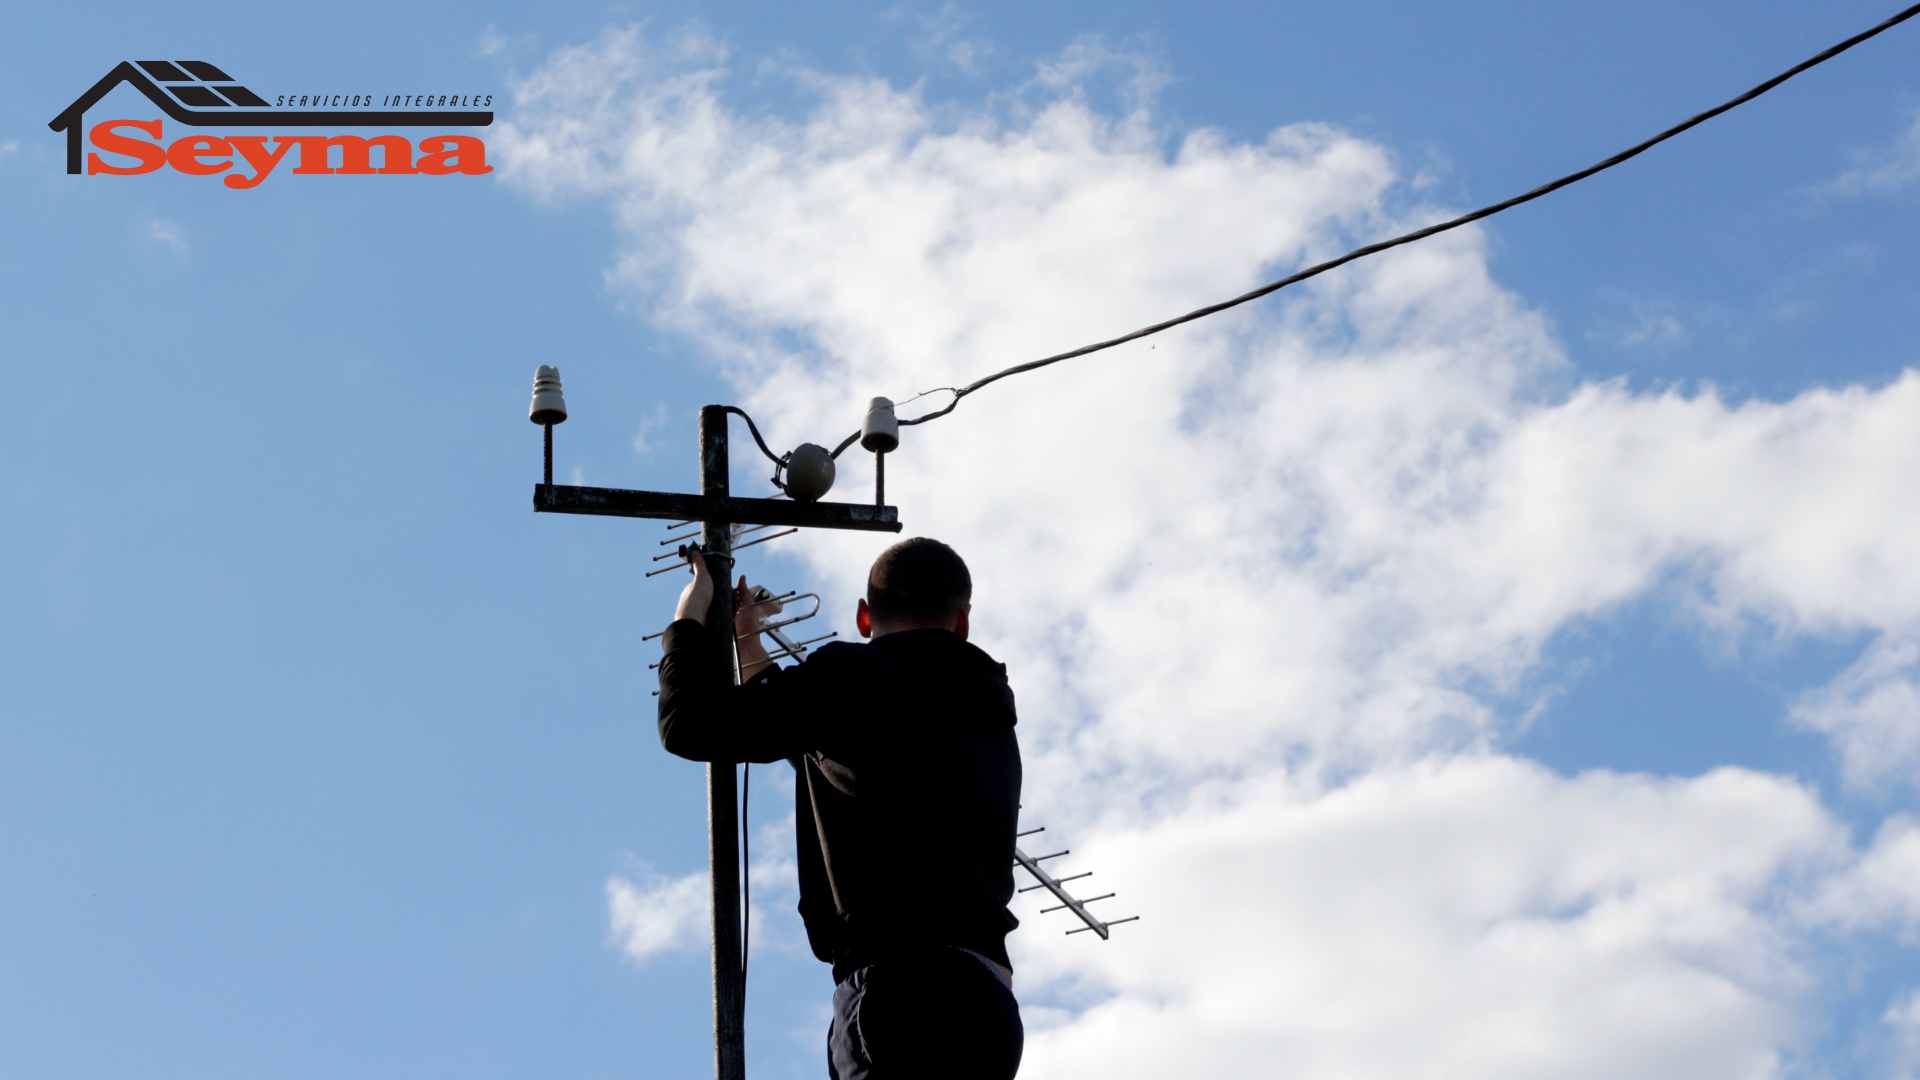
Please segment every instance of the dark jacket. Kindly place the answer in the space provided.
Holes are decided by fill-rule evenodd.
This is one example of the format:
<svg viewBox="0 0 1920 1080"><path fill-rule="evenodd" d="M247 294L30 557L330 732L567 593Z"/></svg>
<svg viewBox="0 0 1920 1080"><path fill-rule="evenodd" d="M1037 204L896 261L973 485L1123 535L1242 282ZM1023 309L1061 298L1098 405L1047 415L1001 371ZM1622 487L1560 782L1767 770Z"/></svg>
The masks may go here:
<svg viewBox="0 0 1920 1080"><path fill-rule="evenodd" d="M1010 968L1004 936L1019 924L1006 907L1013 894L1013 850L1022 775L1013 695L1002 663L944 629L890 633L867 644L826 644L796 667L770 669L733 688L723 669L727 656L700 622L680 619L667 628L660 668L659 733L667 751L699 762L787 761L795 767L799 907L814 955L833 965L835 981L889 951L932 944L970 948Z"/></svg>

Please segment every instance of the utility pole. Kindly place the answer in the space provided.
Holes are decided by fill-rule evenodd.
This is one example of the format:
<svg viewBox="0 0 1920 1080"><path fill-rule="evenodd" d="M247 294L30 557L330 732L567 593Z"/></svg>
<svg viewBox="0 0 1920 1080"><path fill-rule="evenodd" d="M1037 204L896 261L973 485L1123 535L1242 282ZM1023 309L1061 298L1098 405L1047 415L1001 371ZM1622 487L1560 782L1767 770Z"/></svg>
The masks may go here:
<svg viewBox="0 0 1920 1080"><path fill-rule="evenodd" d="M831 486L834 472L833 456L822 447L805 443L776 462L775 480L792 499L741 498L730 495L728 415L740 410L720 405L703 406L699 415L701 489L699 495L553 484L552 427L568 419L558 372L554 367L542 366L536 373L528 418L543 428L545 453L543 479L532 492L535 512L640 518L701 524L702 547L716 585L706 625L720 629L714 646L726 653L718 666L730 683L737 677L733 653L733 527L745 525L829 528L898 533L902 529L895 507L885 505L878 489L873 504L817 502ZM718 762L707 765L715 1064L717 1080L744 1080L744 977L742 951L736 762ZM875 398L863 446L879 457L896 446L891 402ZM756 444L771 458L755 430ZM702 557L689 550L682 560Z"/></svg>
<svg viewBox="0 0 1920 1080"><path fill-rule="evenodd" d="M709 762L707 768L713 999L716 1077L720 1080L744 1080L744 1018L745 990L742 966L736 770L733 762ZM715 588L705 625L724 629L724 633L713 635L714 647L725 652L715 668L726 672L730 683L738 680L733 655L734 615L732 537L729 522L709 517L702 526L703 547ZM701 495L708 500L726 500L730 493L727 415L719 406L703 406L699 415Z"/></svg>
<svg viewBox="0 0 1920 1080"><path fill-rule="evenodd" d="M744 412L728 405L702 406L698 424L701 487L699 495L553 484L553 427L568 419L558 370L544 365L536 372L529 418L544 429L544 476L532 493L535 512L668 520L678 523L669 530L699 523L700 551L683 548L655 560L679 559L646 574L650 577L687 565L704 554L716 586L705 624L717 629L713 647L721 652L711 667L736 683L733 579L734 553L807 527L901 532L896 508L884 503L884 455L898 446L898 428L891 400L872 400L862 430L839 446L844 451L857 436L863 449L875 453L875 497L867 504L817 501L832 487L837 453L807 442L776 459ZM717 762L707 765L715 1075L718 1080L745 1080L744 1045L745 975L742 938L737 763ZM789 498L734 498L729 487L729 414L745 418L758 449L775 463L773 481ZM1048 890L1060 903L1041 912L1069 910L1085 925L1066 933L1092 932L1105 941L1110 927L1138 920L1138 915L1106 922L1093 915L1086 905L1115 896L1111 893L1078 899L1067 891L1064 883L1092 876L1090 871L1056 879L1040 863L1070 854L1064 850L1032 857L1016 846L1013 860L1038 882L1017 891ZM794 642L778 630L819 612L818 595L790 593L755 601L767 605L813 598L815 611L765 627L784 648L772 657L803 655L807 646L834 635ZM788 525L787 530L736 543L736 537ZM661 541L662 547L693 539L690 532ZM1036 827L1017 834L1022 838L1045 830Z"/></svg>

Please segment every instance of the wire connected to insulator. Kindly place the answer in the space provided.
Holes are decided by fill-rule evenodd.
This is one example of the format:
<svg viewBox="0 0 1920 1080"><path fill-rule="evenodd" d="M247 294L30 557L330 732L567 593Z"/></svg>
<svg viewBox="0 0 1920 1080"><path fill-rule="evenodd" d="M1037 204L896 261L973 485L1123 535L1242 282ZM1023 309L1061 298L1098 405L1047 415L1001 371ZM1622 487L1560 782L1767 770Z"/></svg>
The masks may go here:
<svg viewBox="0 0 1920 1080"><path fill-rule="evenodd" d="M1452 219L1359 248L1233 298L1110 339L1009 367L961 387L945 387L923 392L920 396L946 390L955 396L944 407L911 419L898 420L900 427L920 424L949 414L968 395L1005 378L1128 343L1254 300L1359 259L1469 224L1546 195L1622 163L1659 144L1763 94L1782 83L1920 14L1918 3L1764 81L1732 99L1693 116L1640 143L1592 165L1549 182L1524 193ZM835 458L862 434L858 431L841 442L832 453Z"/></svg>

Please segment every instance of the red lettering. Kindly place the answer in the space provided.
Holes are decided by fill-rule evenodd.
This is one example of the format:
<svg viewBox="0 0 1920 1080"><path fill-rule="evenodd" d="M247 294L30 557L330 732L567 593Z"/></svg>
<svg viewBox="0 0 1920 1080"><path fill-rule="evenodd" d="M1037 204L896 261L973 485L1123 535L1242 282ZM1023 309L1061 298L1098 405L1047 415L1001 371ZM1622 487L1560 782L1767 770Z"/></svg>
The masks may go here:
<svg viewBox="0 0 1920 1080"><path fill-rule="evenodd" d="M321 174L334 172L357 175L367 175L376 172L371 163L371 152L376 145L382 152L382 165L377 171L383 174L410 174L416 171L413 162L413 146L406 138L396 135L385 135L370 139L349 135L331 137L301 136L296 139L300 146L299 164L294 174ZM332 167L331 152L336 147L341 150L339 168Z"/></svg>
<svg viewBox="0 0 1920 1080"><path fill-rule="evenodd" d="M195 135L181 138L172 143L168 150L167 161L177 171L190 175L213 175L231 167L231 148L224 139L202 135ZM217 157L217 164L200 159Z"/></svg>
<svg viewBox="0 0 1920 1080"><path fill-rule="evenodd" d="M125 126L140 129L157 141L162 135L162 121L157 118L150 121L123 119L104 121L93 126L90 132L90 141L102 151L134 158L140 163L133 166L119 166L109 162L96 153L88 152L87 174L133 175L157 171L166 160L166 152L156 143L120 135L114 129Z"/></svg>
<svg viewBox="0 0 1920 1080"><path fill-rule="evenodd" d="M459 135L443 135L421 139L420 146L423 155L417 163L419 172L432 175L447 175L457 173L471 175L482 175L493 171L485 159L485 145L479 138Z"/></svg>
<svg viewBox="0 0 1920 1080"><path fill-rule="evenodd" d="M236 190L254 189L273 173L290 152L298 149L296 174L401 175L420 173L432 175L484 175L494 171L486 160L486 145L477 137L462 135L441 135L420 139L418 146L401 135L272 136L238 135L226 137L192 134L162 146L163 120L114 119L95 124L89 131L90 143L102 153L88 153L87 174L131 175L154 172L166 164L182 174L203 176L227 173L222 184ZM102 154L122 156L127 161L117 162ZM373 163L374 150L381 152L378 167ZM129 132L144 133L149 139L133 137Z"/></svg>
<svg viewBox="0 0 1920 1080"><path fill-rule="evenodd" d="M224 178L222 183L232 189L248 189L258 186L276 167L294 145L294 139L278 138L276 148L270 152L266 147L266 136L235 135L227 140L253 170L252 175L243 175L237 172Z"/></svg>

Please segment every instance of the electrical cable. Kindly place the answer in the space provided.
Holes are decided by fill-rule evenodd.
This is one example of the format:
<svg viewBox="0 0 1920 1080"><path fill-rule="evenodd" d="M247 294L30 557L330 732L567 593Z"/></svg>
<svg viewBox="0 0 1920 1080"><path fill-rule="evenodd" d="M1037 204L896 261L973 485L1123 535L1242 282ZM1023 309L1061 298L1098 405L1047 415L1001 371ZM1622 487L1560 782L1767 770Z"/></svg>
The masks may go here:
<svg viewBox="0 0 1920 1080"><path fill-rule="evenodd" d="M743 762L740 781L741 801L740 817L742 858L740 871L742 924L741 933L741 991L739 1009L743 1026L746 1003L746 992L750 938L750 858L748 816L750 785L750 763ZM736 634L732 644L732 651L735 686L740 684L742 670L740 660L739 640Z"/></svg>
<svg viewBox="0 0 1920 1080"><path fill-rule="evenodd" d="M1595 164L1508 199L1437 224L1418 229L1388 240L1369 244L1223 302L1212 304L1121 336L1009 367L963 386L939 388L954 392L954 399L944 407L918 417L897 421L903 427L926 422L951 413L964 397L1001 379L1124 344L1243 304L1364 257L1478 221L1553 192L1633 158L1648 149L1767 92L1790 79L1919 14L1918 3L1760 83L1736 97L1692 117L1640 143ZM832 453L835 458L861 434L855 431Z"/></svg>
<svg viewBox="0 0 1920 1080"><path fill-rule="evenodd" d="M750 859L748 813L750 774L750 763L742 763L741 796L741 837L742 859L741 879L742 887L741 1013L744 1019L749 949L751 911L750 902Z"/></svg>
<svg viewBox="0 0 1920 1080"><path fill-rule="evenodd" d="M744 419L755 442L762 453L778 467L784 464L783 459L772 452L768 447L752 418L742 409L736 406L728 405L721 407L724 412L736 415Z"/></svg>
<svg viewBox="0 0 1920 1080"><path fill-rule="evenodd" d="M773 455L750 415L737 406L726 405L719 408L724 412L736 415L744 419L757 446L764 456L773 463L775 469L769 481L783 494L788 494L787 487L782 475L787 466L788 461L787 457Z"/></svg>

